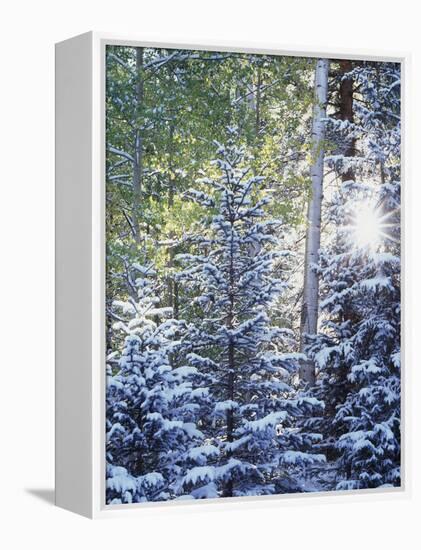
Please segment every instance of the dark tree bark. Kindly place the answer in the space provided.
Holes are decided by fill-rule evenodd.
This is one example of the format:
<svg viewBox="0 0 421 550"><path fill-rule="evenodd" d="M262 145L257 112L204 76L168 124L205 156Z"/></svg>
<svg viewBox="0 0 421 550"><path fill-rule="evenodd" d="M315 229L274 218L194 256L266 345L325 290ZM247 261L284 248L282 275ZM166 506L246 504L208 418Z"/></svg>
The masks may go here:
<svg viewBox="0 0 421 550"><path fill-rule="evenodd" d="M228 347L228 365L227 388L227 399L233 401L235 396L235 352L233 343L231 341ZM234 321L234 292L235 278L233 258L233 254L231 254L229 276L229 309L226 321L226 325L228 329L232 330ZM234 413L233 409L228 409L226 418L227 424L226 434L228 443L233 441L235 424ZM226 484L224 490L224 496L233 496L233 483L231 479ZM231 240L231 251L233 249Z"/></svg>
<svg viewBox="0 0 421 550"><path fill-rule="evenodd" d="M354 83L352 77L346 76L353 68L351 60L341 60L339 63L341 80L339 90L339 118L344 121L354 122L353 93L354 95ZM350 139L344 144L343 155L347 157L351 157L355 156L355 139ZM349 168L341 174L342 181L354 180L354 173L351 167Z"/></svg>

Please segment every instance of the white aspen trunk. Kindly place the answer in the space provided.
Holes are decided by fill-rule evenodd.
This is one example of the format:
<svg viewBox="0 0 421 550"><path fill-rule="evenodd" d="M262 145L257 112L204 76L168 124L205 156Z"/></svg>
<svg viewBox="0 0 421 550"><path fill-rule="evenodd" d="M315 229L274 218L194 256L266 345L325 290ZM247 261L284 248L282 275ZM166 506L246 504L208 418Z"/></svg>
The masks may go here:
<svg viewBox="0 0 421 550"><path fill-rule="evenodd" d="M323 192L324 147L326 110L328 83L328 69L329 63L327 59L319 59L316 66L314 87L315 91L312 127L312 153L311 180L311 195L308 206L304 274L304 282L300 334L300 352L304 351L307 341L307 335L317 334L318 314L318 300L319 284L318 275L312 267L318 263L319 257L321 221L321 211ZM315 367L313 361L304 361L300 368L300 379L309 386L315 385Z"/></svg>
<svg viewBox="0 0 421 550"><path fill-rule="evenodd" d="M140 119L139 115L143 100L143 52L143 48L136 48L136 74L137 78L136 87L136 101L134 121L135 125L134 161L133 164L133 192L132 215L132 219L135 241L138 246L140 243L140 234L139 211L141 197L143 162L143 147L141 130L139 127L140 123Z"/></svg>
<svg viewBox="0 0 421 550"><path fill-rule="evenodd" d="M259 66L258 68L256 92L255 111L256 115L255 120L255 130L256 138L258 139L259 138L259 134L261 119L261 84L262 78L261 73L261 69Z"/></svg>

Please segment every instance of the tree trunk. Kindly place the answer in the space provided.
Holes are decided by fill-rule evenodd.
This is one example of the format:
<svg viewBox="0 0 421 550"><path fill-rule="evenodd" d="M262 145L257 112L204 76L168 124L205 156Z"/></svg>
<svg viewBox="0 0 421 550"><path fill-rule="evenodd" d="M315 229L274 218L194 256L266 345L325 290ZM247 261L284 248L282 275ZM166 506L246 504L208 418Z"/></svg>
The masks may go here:
<svg viewBox="0 0 421 550"><path fill-rule="evenodd" d="M140 245L140 233L139 212L141 200L142 179L143 165L143 149L141 125L141 113L144 91L142 69L143 71L143 48L136 48L136 101L134 121L135 128L134 143L133 183L132 219L134 236L136 244Z"/></svg>
<svg viewBox="0 0 421 550"><path fill-rule="evenodd" d="M255 130L256 140L258 140L259 136L261 121L261 79L262 81L261 74L261 68L258 66L257 73L256 99L255 106L256 115L255 120Z"/></svg>
<svg viewBox="0 0 421 550"><path fill-rule="evenodd" d="M176 236L175 231L171 230L168 235L170 242L167 251L168 260L167 262L168 274L166 278L167 282L168 300L168 304L173 310L173 317L178 320L179 314L179 291L178 284L174 276L173 270L176 253L176 248L173 242ZM174 134L175 129L173 124L170 125L169 138L170 142L169 149L168 178L168 208L171 212L174 206L174 202L176 187L175 176L173 162L174 150L173 146Z"/></svg>
<svg viewBox="0 0 421 550"><path fill-rule="evenodd" d="M234 290L235 278L234 269L233 246L232 236L233 224L231 225L231 250L230 265L229 288L228 299L229 297L229 307L226 322L226 327L231 331L234 327ZM227 400L233 401L235 396L234 388L235 382L235 352L233 342L230 342L228 346L228 365L227 388ZM234 434L235 423L234 416L234 412L231 408L227 410L226 417L227 425L226 438L229 443L232 443ZM233 490L234 488L232 479L229 479L225 484L223 492L223 496L229 497L233 496ZM233 455L231 451L226 454L228 458Z"/></svg>
<svg viewBox="0 0 421 550"><path fill-rule="evenodd" d="M341 120L353 123L354 119L353 102L353 80L350 76L344 76L352 70L352 62L348 60L343 60L339 62L340 68L340 73L342 77L340 84L339 95L339 116ZM351 157L355 156L355 139L350 139L345 145L343 152L343 155L347 157ZM341 178L343 182L345 181L354 180L354 173L351 167L349 168L342 173Z"/></svg>
<svg viewBox="0 0 421 550"><path fill-rule="evenodd" d="M303 297L301 315L300 340L300 351L303 352L307 343L307 335L317 334L318 310L318 291L319 284L318 275L312 267L317 265L319 258L321 215L321 210L323 190L324 141L325 137L325 124L328 82L328 59L319 59L316 66L315 77L315 92L312 127L312 140L311 195L308 206L305 256ZM300 369L300 379L309 386L315 385L315 367L312 361L304 361Z"/></svg>
<svg viewBox="0 0 421 550"><path fill-rule="evenodd" d="M229 369L227 381L227 395L229 400L234 400L234 371L235 367L234 350L234 346L230 342L228 352L228 361ZM234 430L234 411L230 408L227 412L227 440L230 444L233 442ZM234 487L232 479L229 479L226 483L224 488L223 495L227 497L232 497ZM233 453L228 452L226 457L230 457Z"/></svg>

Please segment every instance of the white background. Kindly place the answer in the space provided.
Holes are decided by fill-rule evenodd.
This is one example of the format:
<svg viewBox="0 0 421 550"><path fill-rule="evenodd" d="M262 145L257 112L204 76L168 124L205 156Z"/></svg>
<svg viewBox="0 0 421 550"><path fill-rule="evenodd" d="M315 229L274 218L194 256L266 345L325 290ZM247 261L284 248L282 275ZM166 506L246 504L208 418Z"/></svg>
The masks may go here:
<svg viewBox="0 0 421 550"><path fill-rule="evenodd" d="M161 1L124 0L16 0L3 3L0 26L0 149L1 153L0 246L0 335L1 339L0 404L0 542L5 549L26 548L38 549L113 548L229 549L281 547L323 549L417 548L420 541L421 498L420 481L420 403L421 381L415 345L421 337L419 277L420 193L417 165L421 150L419 109L421 60L419 19L414 1L362 0L258 0ZM97 30L148 38L179 39L187 43L219 39L323 49L334 48L412 52L411 97L409 108L412 181L408 181L411 241L407 251L407 279L411 287L408 303L407 334L411 402L409 443L411 448L411 496L399 499L382 498L343 502L332 497L316 503L312 500L284 501L275 506L214 508L211 513L200 510L164 510L128 518L93 522L52 506L53 472L53 380L54 224L53 212L54 88L54 43L87 30ZM77 362L77 343L72 354Z"/></svg>

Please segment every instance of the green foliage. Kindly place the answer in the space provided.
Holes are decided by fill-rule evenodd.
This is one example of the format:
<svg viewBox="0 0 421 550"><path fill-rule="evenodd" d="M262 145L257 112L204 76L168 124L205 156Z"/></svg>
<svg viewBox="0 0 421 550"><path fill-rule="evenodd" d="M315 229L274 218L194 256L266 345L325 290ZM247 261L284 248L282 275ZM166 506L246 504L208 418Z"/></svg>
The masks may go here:
<svg viewBox="0 0 421 550"><path fill-rule="evenodd" d="M190 187L194 186L212 194L205 183L197 184L198 178L215 176L215 167L210 163L214 153L213 141L226 142L228 126L237 126L240 142L251 158L251 170L254 175L265 173L265 189L271 189L274 199L268 207L268 216L282 219L292 227L302 227L308 193L308 175L305 160L310 148L309 123L311 119L313 59L261 55L144 48L141 53L141 65L135 49L121 46L107 46L106 122L106 171L107 295L110 300L128 298L127 266L139 261L153 260L161 278L164 282L162 290L163 303L181 309L186 298L176 286L175 277L178 267L174 257L181 252L194 252L195 245L191 236L210 219L212 212L185 199L185 194ZM140 158L140 195L137 199L134 190L134 159ZM138 220L140 237L136 242L135 215Z"/></svg>

